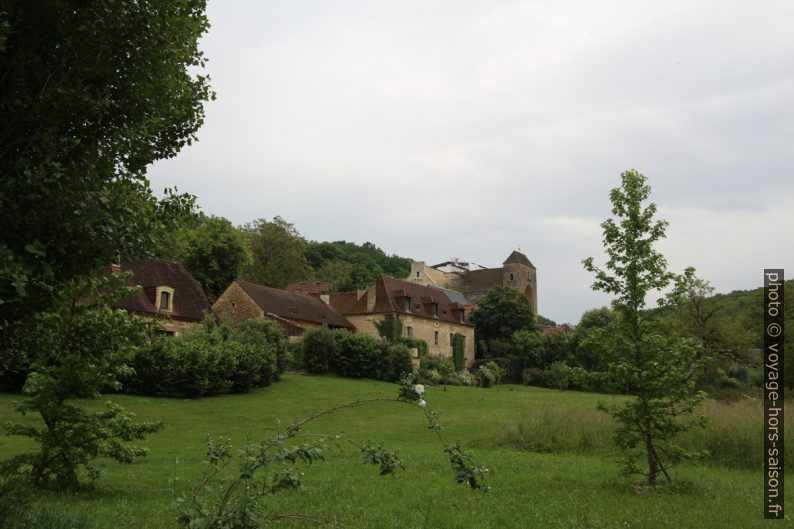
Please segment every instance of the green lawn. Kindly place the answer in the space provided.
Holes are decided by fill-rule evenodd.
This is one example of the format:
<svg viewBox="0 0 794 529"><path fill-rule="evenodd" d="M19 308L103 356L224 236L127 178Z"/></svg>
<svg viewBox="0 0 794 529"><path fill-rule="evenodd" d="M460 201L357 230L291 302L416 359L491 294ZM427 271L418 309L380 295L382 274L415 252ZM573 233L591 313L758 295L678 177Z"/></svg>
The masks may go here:
<svg viewBox="0 0 794 529"><path fill-rule="evenodd" d="M331 453L326 461L305 469L305 489L272 497L275 512L317 514L349 528L446 528L495 527L540 528L761 527L770 524L762 519L762 470L732 469L713 464L691 464L675 469L676 485L653 491L634 491L617 477L618 466L611 451L596 447L594 451L541 453L511 448L508 432L536 411L559 414L562 420L593 409L605 396L521 386L501 386L499 390L462 387L428 388L428 406L441 412L447 441L459 440L475 452L476 463L489 467L491 491L481 495L456 482L440 446L417 408L389 403L380 403L320 418L306 431L317 433L342 433L362 441L373 440L399 450L408 467L395 476L379 477L375 468L361 464L361 454L351 449ZM239 445L249 438L258 439L288 425L291 420L335 404L362 398L396 396L398 385L330 377L288 376L273 386L247 394L192 400L114 396L110 398L147 420L164 420L167 428L144 443L152 452L131 465L99 462L105 473L93 491L74 495L46 495L41 501L59 503L89 513L97 528L176 528L174 511L168 509L174 498L173 482L179 492L195 481L205 468L205 435L223 435ZM0 457L5 458L29 446L20 439L0 436ZM0 394L0 422L16 418L10 403L14 396ZM281 526L317 526L312 523L283 522ZM790 486L786 504L794 510Z"/></svg>

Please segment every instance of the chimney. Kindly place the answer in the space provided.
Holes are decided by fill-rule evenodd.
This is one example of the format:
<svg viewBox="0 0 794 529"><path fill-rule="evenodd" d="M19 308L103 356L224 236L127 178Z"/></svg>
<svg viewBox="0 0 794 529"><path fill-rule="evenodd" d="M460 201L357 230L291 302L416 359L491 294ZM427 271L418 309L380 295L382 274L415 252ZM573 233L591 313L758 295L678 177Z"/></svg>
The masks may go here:
<svg viewBox="0 0 794 529"><path fill-rule="evenodd" d="M367 286L366 292L367 300L367 308L366 310L368 314L374 312L376 297L376 284L372 284Z"/></svg>

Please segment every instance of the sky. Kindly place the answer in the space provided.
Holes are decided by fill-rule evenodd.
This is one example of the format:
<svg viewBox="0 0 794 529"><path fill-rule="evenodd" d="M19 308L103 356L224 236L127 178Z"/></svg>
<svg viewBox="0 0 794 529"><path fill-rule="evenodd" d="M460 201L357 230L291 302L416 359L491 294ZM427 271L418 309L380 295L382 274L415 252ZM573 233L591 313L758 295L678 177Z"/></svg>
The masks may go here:
<svg viewBox="0 0 794 529"><path fill-rule="evenodd" d="M293 223L307 240L372 241L386 252L433 264L457 258L496 268L519 247L538 269L538 312L556 321L576 323L585 310L609 304L610 296L590 290L593 278L580 264L586 256L604 264L600 223L610 216L609 190L619 185L621 171L634 168L648 177L659 218L669 221L666 239L658 245L674 272L692 266L720 292L761 286L764 268L787 268L786 278L794 276L794 35L794 2L783 1L663 1L371 1L299 0L287 2L209 0L208 15L212 27L201 43L217 100L206 104L206 119L196 142L172 159L156 162L148 172L154 190L172 187L196 195L203 212L226 217L236 224L278 215Z"/></svg>

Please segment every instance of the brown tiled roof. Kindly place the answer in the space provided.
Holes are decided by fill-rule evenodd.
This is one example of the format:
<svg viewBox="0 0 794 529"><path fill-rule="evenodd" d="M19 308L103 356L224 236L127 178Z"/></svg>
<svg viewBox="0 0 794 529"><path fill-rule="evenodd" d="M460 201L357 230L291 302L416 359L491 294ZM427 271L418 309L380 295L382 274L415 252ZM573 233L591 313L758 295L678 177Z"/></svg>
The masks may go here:
<svg viewBox="0 0 794 529"><path fill-rule="evenodd" d="M321 294L330 292L332 286L328 283L322 282L300 282L298 283L291 283L286 286L285 290L290 293L309 294Z"/></svg>
<svg viewBox="0 0 794 529"><path fill-rule="evenodd" d="M465 288L468 292L485 292L496 286L502 286L503 282L503 276L504 272L502 268L491 268L489 269L482 269L470 271L466 273L462 276L462 281Z"/></svg>
<svg viewBox="0 0 794 529"><path fill-rule="evenodd" d="M355 305L359 298L358 292L354 291L350 292L344 292L332 293L328 295L329 303L338 313L343 314L348 313L353 306Z"/></svg>
<svg viewBox="0 0 794 529"><path fill-rule="evenodd" d="M136 296L120 300L115 306L129 311L146 314L159 314L155 307L155 299L156 287L165 286L173 289L172 312L165 313L175 319L195 321L202 321L205 312L211 312L211 307L199 282L180 264L176 262L157 258L146 258L123 263L119 271L133 271L133 277L128 283L132 285L138 285L143 288Z"/></svg>
<svg viewBox="0 0 794 529"><path fill-rule="evenodd" d="M353 328L352 324L330 306L326 304L316 297L302 294L297 294L244 281L237 281L239 285L266 314L272 314L292 321L298 320L338 327Z"/></svg>
<svg viewBox="0 0 794 529"><path fill-rule="evenodd" d="M350 314L383 313L397 313L434 319L456 323L460 323L456 311L465 309L462 304L450 300L444 289L431 286L426 286L399 279L386 275L381 275L375 284L375 294L374 307L372 311L367 311L368 298L372 293L371 289L346 313ZM411 301L410 311L405 310L404 297L410 297ZM434 317L431 306L434 302L438 304L438 313ZM464 319L464 324L470 325L468 321Z"/></svg>
<svg viewBox="0 0 794 529"><path fill-rule="evenodd" d="M515 263L519 263L530 267L535 268L527 257L522 253L518 251L513 251L504 262L503 264Z"/></svg>

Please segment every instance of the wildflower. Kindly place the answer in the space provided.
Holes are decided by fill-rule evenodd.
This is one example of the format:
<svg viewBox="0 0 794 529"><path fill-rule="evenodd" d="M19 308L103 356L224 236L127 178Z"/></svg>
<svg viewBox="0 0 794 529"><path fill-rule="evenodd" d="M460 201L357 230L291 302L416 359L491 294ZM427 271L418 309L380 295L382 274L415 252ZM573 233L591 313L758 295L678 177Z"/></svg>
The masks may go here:
<svg viewBox="0 0 794 529"><path fill-rule="evenodd" d="M424 401L423 399L418 402L418 406L422 408L425 408L427 404L425 400Z"/></svg>
<svg viewBox="0 0 794 529"><path fill-rule="evenodd" d="M421 397L425 392L425 388L423 384L416 384L414 387L415 392Z"/></svg>

